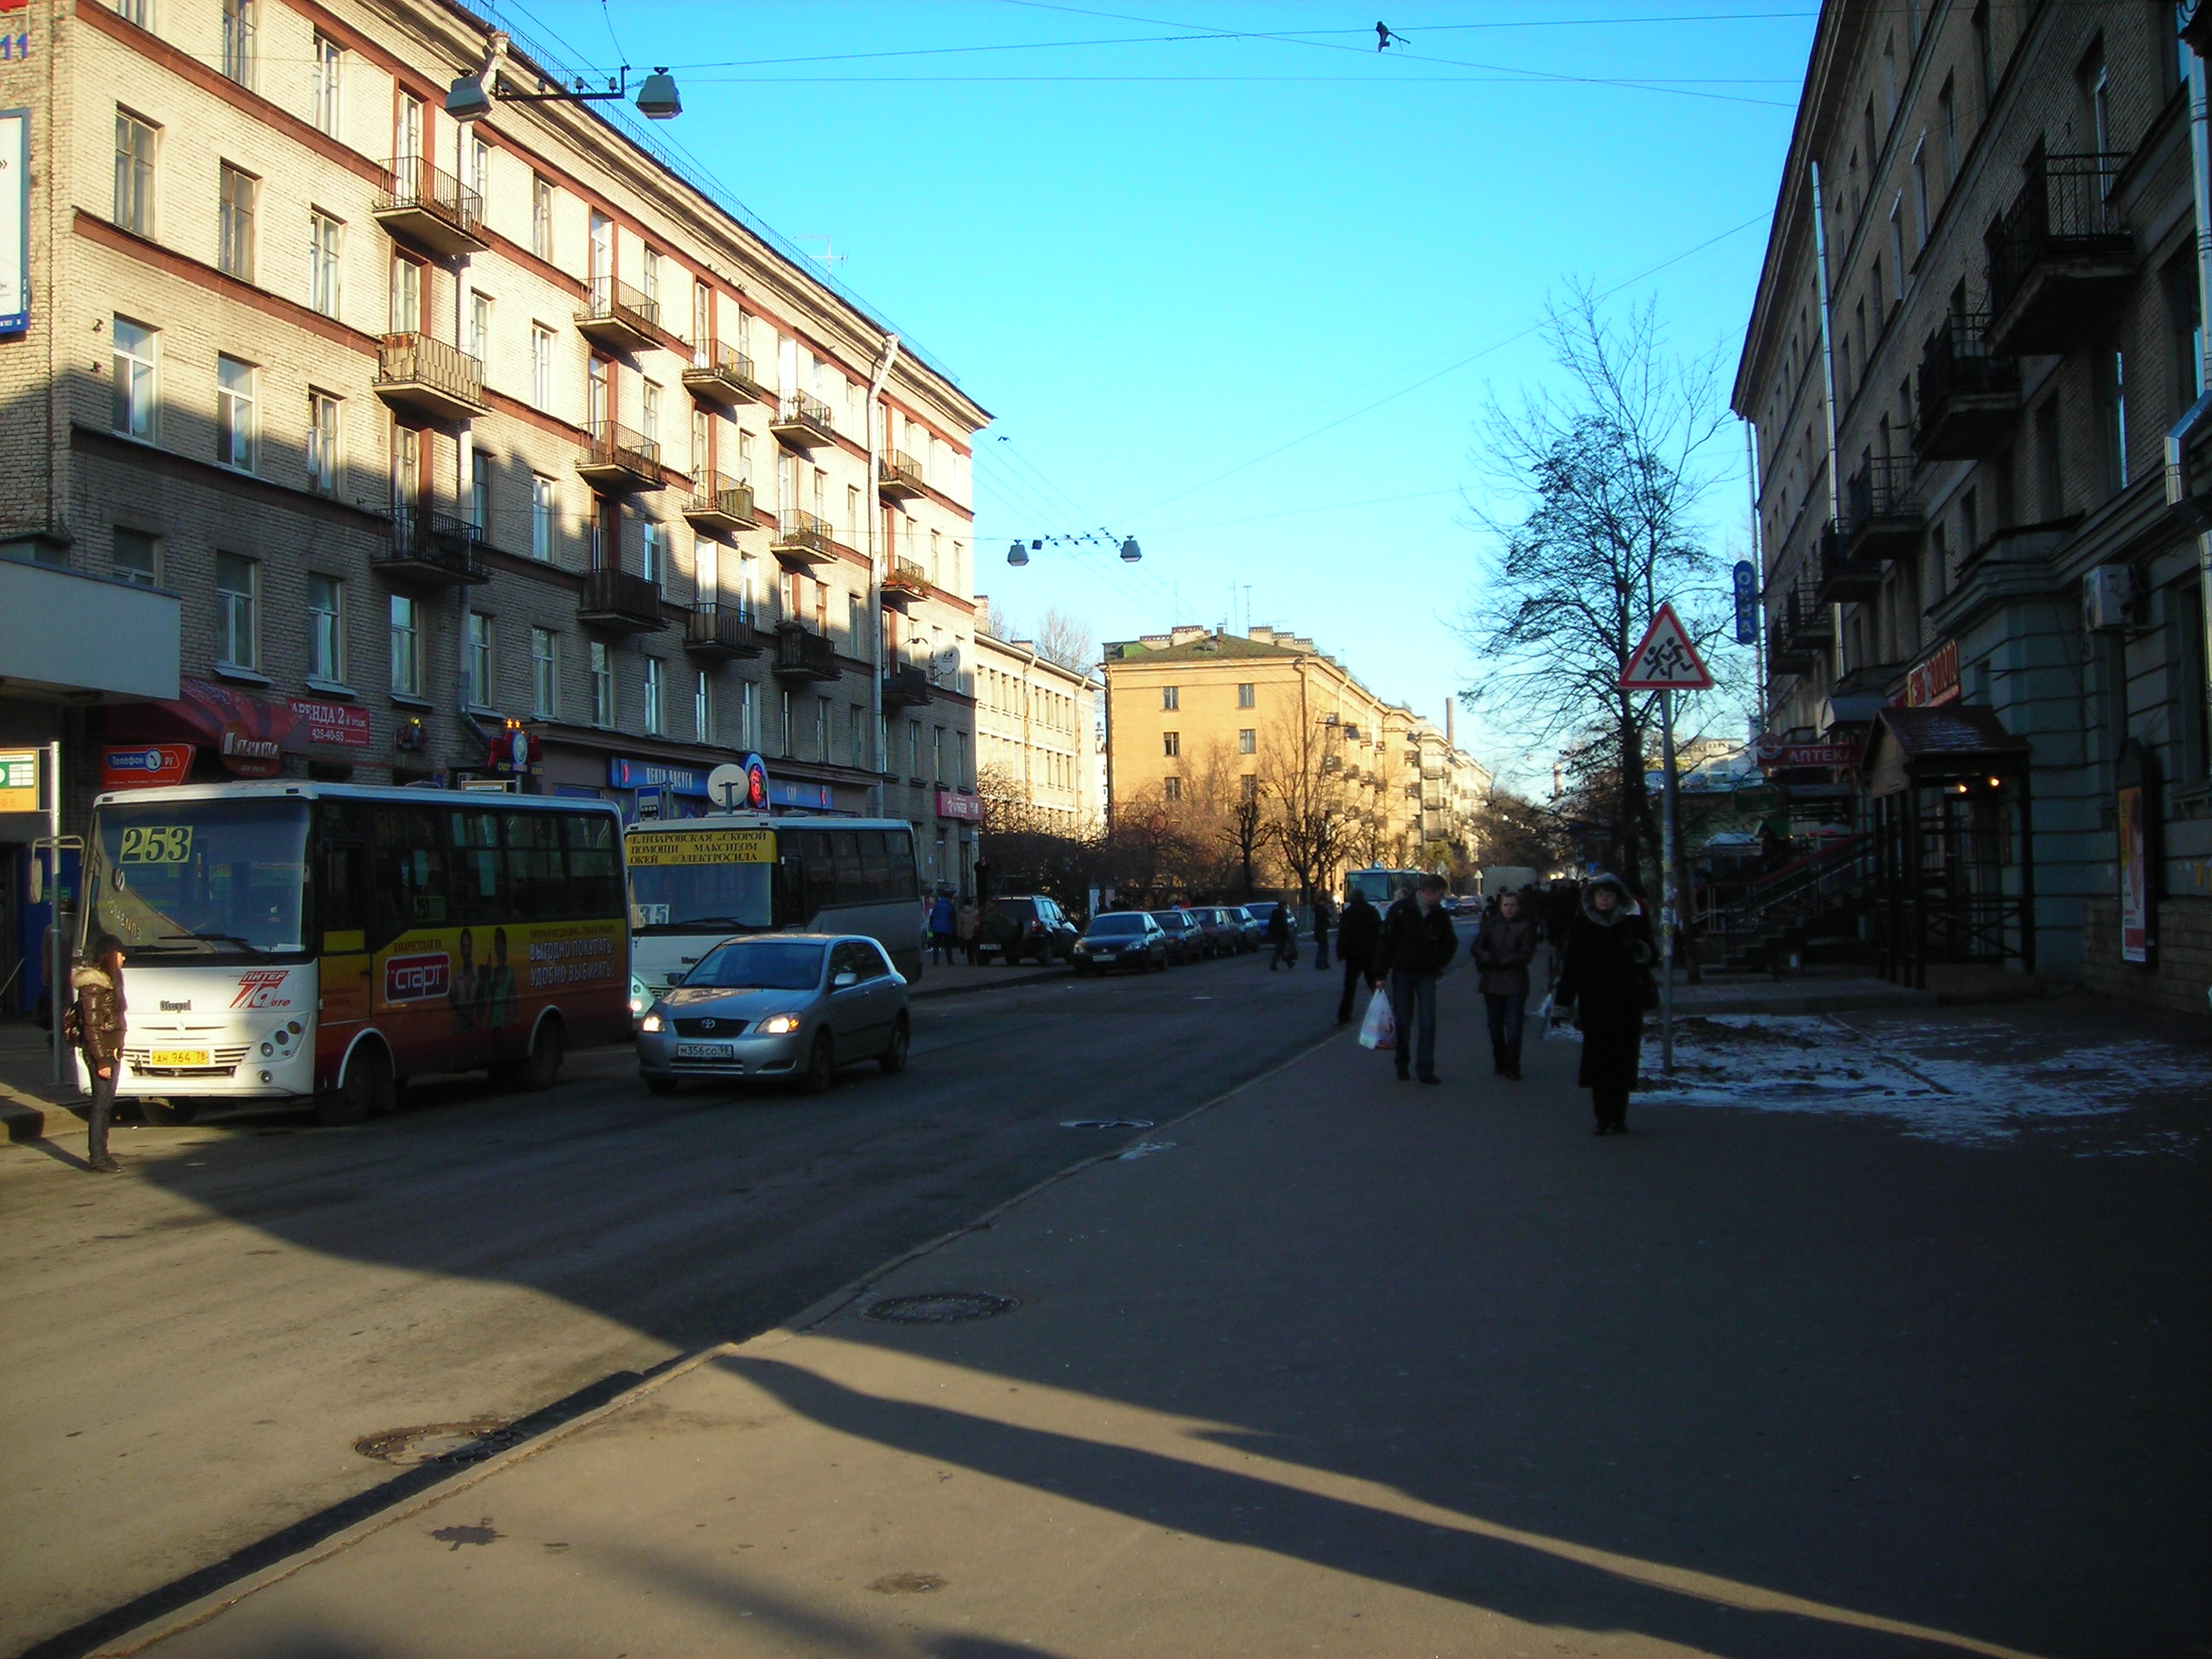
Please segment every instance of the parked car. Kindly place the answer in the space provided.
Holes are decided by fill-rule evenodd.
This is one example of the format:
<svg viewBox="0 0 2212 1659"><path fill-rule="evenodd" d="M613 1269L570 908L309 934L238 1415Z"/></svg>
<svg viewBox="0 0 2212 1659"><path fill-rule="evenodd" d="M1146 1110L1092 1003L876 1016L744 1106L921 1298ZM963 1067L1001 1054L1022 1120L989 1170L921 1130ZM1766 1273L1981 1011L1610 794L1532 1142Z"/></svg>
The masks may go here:
<svg viewBox="0 0 2212 1659"><path fill-rule="evenodd" d="M996 953L1001 960L1010 963L1032 957L1041 964L1071 960L1079 931L1069 921L1055 901L1045 895L996 897L986 905L978 930L979 954Z"/></svg>
<svg viewBox="0 0 2212 1659"><path fill-rule="evenodd" d="M1218 906L1197 908L1190 912L1197 922L1203 939L1203 953L1207 957L1236 955L1244 948L1240 927L1228 909Z"/></svg>
<svg viewBox="0 0 2212 1659"><path fill-rule="evenodd" d="M1239 933L1239 950L1248 952L1258 951L1263 941L1265 927L1261 919L1254 915L1248 906L1229 907L1227 914L1232 918Z"/></svg>
<svg viewBox="0 0 2212 1659"><path fill-rule="evenodd" d="M1271 901L1249 902L1243 908L1259 926L1261 938L1264 941L1267 927L1275 911L1285 908L1277 902ZM1293 939L1297 937L1297 916L1296 909L1293 906L1287 913Z"/></svg>
<svg viewBox="0 0 2212 1659"><path fill-rule="evenodd" d="M1168 963L1167 934L1149 913L1139 911L1106 912L1094 917L1073 948L1073 965L1078 975L1107 971L1118 966L1142 973L1155 967L1164 970Z"/></svg>
<svg viewBox="0 0 2212 1659"><path fill-rule="evenodd" d="M662 990L642 1018L636 1042L641 1073L653 1093L671 1093L686 1076L747 1081L760 1079L794 1081L811 1094L826 1091L840 1066L873 1057L887 1073L905 1069L910 1036L907 982L874 939L859 935L781 934L731 939L712 948L677 982Z"/></svg>
<svg viewBox="0 0 2212 1659"><path fill-rule="evenodd" d="M1166 937L1169 962L1180 963L1198 960L1203 953L1203 938L1195 919L1188 912L1178 908L1156 910L1150 913Z"/></svg>

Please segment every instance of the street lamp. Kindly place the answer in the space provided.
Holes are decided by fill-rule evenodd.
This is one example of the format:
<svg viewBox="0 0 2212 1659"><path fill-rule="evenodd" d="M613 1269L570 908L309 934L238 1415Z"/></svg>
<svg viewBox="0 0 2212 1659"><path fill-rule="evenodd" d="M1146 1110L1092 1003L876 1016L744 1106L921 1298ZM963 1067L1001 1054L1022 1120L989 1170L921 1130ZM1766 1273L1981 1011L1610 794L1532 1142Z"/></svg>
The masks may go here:
<svg viewBox="0 0 2212 1659"><path fill-rule="evenodd" d="M587 91L581 77L567 88L549 88L541 76L539 91L522 92L501 75L508 42L504 33L493 32L484 66L476 74L455 78L443 104L449 117L465 124L489 117L494 101L526 103L550 102L579 103L621 100L629 97L628 76L631 66L623 65L605 90ZM635 101L641 114L652 120L670 120L682 113L680 96L674 80L665 65L657 67L641 82Z"/></svg>

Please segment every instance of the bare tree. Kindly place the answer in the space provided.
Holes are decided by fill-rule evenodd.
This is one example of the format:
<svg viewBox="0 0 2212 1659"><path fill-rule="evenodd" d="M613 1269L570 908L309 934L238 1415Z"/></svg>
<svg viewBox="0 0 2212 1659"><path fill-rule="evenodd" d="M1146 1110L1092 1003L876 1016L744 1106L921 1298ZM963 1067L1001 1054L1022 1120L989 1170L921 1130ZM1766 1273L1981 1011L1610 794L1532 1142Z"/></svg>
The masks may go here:
<svg viewBox="0 0 2212 1659"><path fill-rule="evenodd" d="M1613 752L1616 793L1604 808L1622 876L1639 888L1657 823L1644 781L1656 710L1651 696L1620 691L1616 684L1659 605L1672 602L1700 646L1717 639L1723 620L1717 562L1701 543L1695 514L1715 476L1709 448L1728 417L1719 391L1717 352L1685 360L1667 354L1652 307L1632 311L1618 325L1600 316L1596 294L1583 287L1548 312L1544 334L1569 384L1565 397L1533 392L1515 410L1491 406L1478 462L1517 492L1528 510L1511 523L1478 509L1477 522L1504 542L1462 635L1485 662L1485 678L1465 697L1539 741L1602 730Z"/></svg>
<svg viewBox="0 0 2212 1659"><path fill-rule="evenodd" d="M1356 800L1346 781L1337 727L1295 717L1277 720L1268 731L1261 748L1260 787L1267 800L1269 836L1304 900L1333 887L1336 872L1345 861L1346 836L1365 801Z"/></svg>
<svg viewBox="0 0 2212 1659"><path fill-rule="evenodd" d="M1042 658L1073 672L1088 673L1097 665L1098 645L1096 632L1089 623L1055 605L1044 611L1036 630L1035 643Z"/></svg>

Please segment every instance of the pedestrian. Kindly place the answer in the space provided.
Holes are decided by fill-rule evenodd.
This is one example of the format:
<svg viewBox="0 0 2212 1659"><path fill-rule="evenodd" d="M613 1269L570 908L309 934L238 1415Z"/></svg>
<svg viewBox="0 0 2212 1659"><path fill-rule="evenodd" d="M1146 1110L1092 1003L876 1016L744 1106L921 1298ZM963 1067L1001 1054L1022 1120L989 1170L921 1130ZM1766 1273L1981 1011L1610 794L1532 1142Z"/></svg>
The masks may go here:
<svg viewBox="0 0 2212 1659"><path fill-rule="evenodd" d="M1345 1024L1352 1021L1356 993L1359 986L1370 979L1370 969L1382 926L1382 915L1358 889L1349 891L1345 907L1338 918L1336 944L1342 975L1342 990L1335 1023Z"/></svg>
<svg viewBox="0 0 2212 1659"><path fill-rule="evenodd" d="M1325 970L1328 965L1330 935L1335 915L1328 898L1325 895L1316 896L1314 911L1314 921L1316 941L1316 970Z"/></svg>
<svg viewBox="0 0 2212 1659"><path fill-rule="evenodd" d="M1525 1008L1530 988L1529 968L1537 950L1539 928L1532 915L1525 914L1522 895L1508 891L1498 899L1495 909L1483 918L1469 951L1480 973L1479 988L1484 999L1493 1058L1493 1073L1516 1082L1522 1079L1521 1061Z"/></svg>
<svg viewBox="0 0 2212 1659"><path fill-rule="evenodd" d="M956 915L956 937L969 965L974 967L979 963L981 911L971 896L963 896Z"/></svg>
<svg viewBox="0 0 2212 1659"><path fill-rule="evenodd" d="M1370 968L1370 981L1380 986L1387 977L1396 1033L1393 1053L1399 1080L1417 1074L1421 1083L1440 1083L1435 1070L1436 1003L1437 979L1458 952L1451 915L1441 907L1447 884L1442 875L1423 875L1416 892L1396 899L1384 916Z"/></svg>
<svg viewBox="0 0 2212 1659"><path fill-rule="evenodd" d="M935 963L949 963L951 959L955 940L956 923L955 907L949 890L940 888L930 912L931 962Z"/></svg>
<svg viewBox="0 0 2212 1659"><path fill-rule="evenodd" d="M1656 957L1649 923L1620 877L1602 873L1593 878L1583 893L1582 914L1569 935L1554 993L1556 1010L1572 1009L1583 1040L1578 1083L1591 1091L1597 1135L1626 1133L1628 1097L1638 1080L1643 1018L1656 1000L1653 966Z"/></svg>
<svg viewBox="0 0 2212 1659"><path fill-rule="evenodd" d="M75 998L64 1015L64 1037L82 1048L90 1082L90 1104L88 1115L87 1158L92 1171L113 1174L120 1168L108 1152L108 1135L122 1060L126 1006L123 978L123 955L120 942L104 933L95 940L88 960L73 970L70 979Z"/></svg>
<svg viewBox="0 0 2212 1659"><path fill-rule="evenodd" d="M1268 966L1272 973L1286 961L1295 967L1296 961L1295 938L1290 925L1287 905L1279 902L1273 908L1266 926L1264 936L1268 948Z"/></svg>

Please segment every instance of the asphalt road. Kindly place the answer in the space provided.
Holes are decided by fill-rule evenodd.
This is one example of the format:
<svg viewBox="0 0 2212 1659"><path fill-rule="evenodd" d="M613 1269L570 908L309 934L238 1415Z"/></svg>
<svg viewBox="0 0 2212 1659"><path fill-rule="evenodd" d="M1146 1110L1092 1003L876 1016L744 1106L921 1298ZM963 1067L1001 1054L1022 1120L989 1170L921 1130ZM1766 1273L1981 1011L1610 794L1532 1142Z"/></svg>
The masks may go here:
<svg viewBox="0 0 2212 1659"><path fill-rule="evenodd" d="M11 1293L0 1306L9 1385L0 1392L0 1652L69 1653L380 1504L441 1470L364 1455L357 1441L428 1425L539 1423L582 1408L687 1351L766 1330L831 1291L1109 1144L1109 1133L1060 1127L1085 1115L1169 1119L1283 1061L1328 1032L1337 974L1270 974L1256 955L1110 981L1064 980L916 1003L912 1068L898 1078L854 1067L825 1098L689 1086L672 1098L647 1093L627 1048L572 1055L562 1085L543 1095L492 1094L479 1078L412 1085L398 1115L349 1129L323 1129L296 1115L240 1113L186 1128L121 1130L122 1178L94 1178L39 1144L0 1148Z"/></svg>

